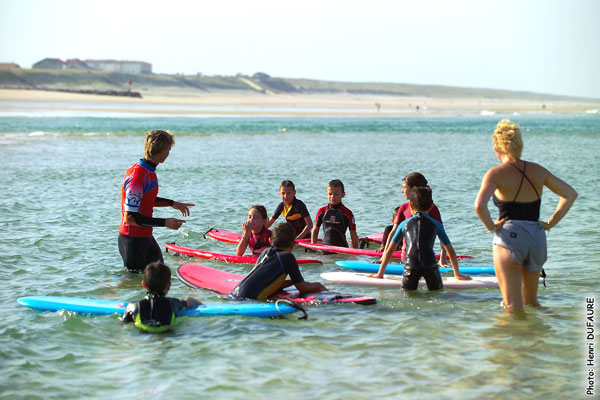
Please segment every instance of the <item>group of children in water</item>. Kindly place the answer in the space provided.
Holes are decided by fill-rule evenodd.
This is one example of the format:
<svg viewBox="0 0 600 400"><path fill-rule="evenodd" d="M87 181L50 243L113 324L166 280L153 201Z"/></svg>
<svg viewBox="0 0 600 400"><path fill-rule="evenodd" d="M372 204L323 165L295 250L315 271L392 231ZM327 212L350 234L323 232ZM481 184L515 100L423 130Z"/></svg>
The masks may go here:
<svg viewBox="0 0 600 400"><path fill-rule="evenodd" d="M250 207L247 219L242 225L243 233L237 247L237 255L242 255L249 246L251 253L259 257L253 269L231 293L232 297L262 300L292 284L303 294L328 290L321 283L304 281L296 260L291 252L297 240L317 242L322 229L324 245L349 247L345 234L349 230L351 247L358 248L359 242L353 213L342 203L345 193L343 182L336 179L327 184L328 204L318 209L314 225L305 203L296 198L296 190L293 181L285 180L280 185L281 202L269 220L265 206L255 205ZM128 306L124 319L147 331L160 331L172 327L178 310L199 306L200 301L190 298L181 300L165 297L170 288L171 273L152 234L153 227L179 228L185 221L173 218L152 218L154 207L169 206L181 212L182 216L187 216L192 203L185 203L159 197L156 167L166 160L175 141L173 135L167 131L153 130L146 133L144 157L127 170L121 189L122 216L118 244L125 268L133 272L144 272L142 285L148 292L147 297ZM379 250L382 254L381 269L373 277L382 278L386 267L397 247L403 245L405 268L402 286L408 290L417 289L419 278L424 277L430 290L437 290L443 287L433 248L436 236L441 240L442 252L439 263L443 265L447 251L457 279L471 279L459 273L456 256L443 227L439 211L433 203L430 189L424 176L419 173L411 173L402 180L403 194L410 201L395 209L393 226L386 228L382 245ZM273 229L269 229L282 214L285 220Z"/></svg>
<svg viewBox="0 0 600 400"><path fill-rule="evenodd" d="M303 294L328 290L320 282L306 282L303 278L295 258L291 252L297 240L305 240L317 243L321 228L323 232L323 244L347 247L346 231L350 231L351 247L358 248L359 243L353 213L341 202L345 194L343 182L334 179L328 183L327 190L328 203L317 211L314 226L305 203L297 198L294 182L285 179L281 184L279 192L282 200L270 219L264 205L254 205L249 208L247 219L242 225L242 237L237 247L237 255L243 255L248 247L251 253L259 257L253 269L231 293L231 297L263 300L286 287L293 285ZM382 256L380 272L371 276L381 278L395 250L404 243L406 271L403 278L403 287L407 290L416 290L421 277L425 278L429 290L440 290L443 286L433 248L436 236L442 244L442 257L448 252L457 279L470 279L459 273L455 252L443 228L439 211L433 203L430 189L424 176L419 173L411 173L403 179L403 194L409 201L394 210L393 224L386 227L380 249ZM148 296L139 302L132 303L123 318L148 332L172 326L177 311L184 307L194 307L202 303L192 298L181 300L165 297L170 287L170 269L162 262L158 261L148 265L144 272L142 284L148 291ZM269 229L281 215L286 221L277 225L273 230ZM411 229L410 220L420 225L418 229ZM163 308L154 303L163 300ZM443 264L444 258L440 258L439 264Z"/></svg>

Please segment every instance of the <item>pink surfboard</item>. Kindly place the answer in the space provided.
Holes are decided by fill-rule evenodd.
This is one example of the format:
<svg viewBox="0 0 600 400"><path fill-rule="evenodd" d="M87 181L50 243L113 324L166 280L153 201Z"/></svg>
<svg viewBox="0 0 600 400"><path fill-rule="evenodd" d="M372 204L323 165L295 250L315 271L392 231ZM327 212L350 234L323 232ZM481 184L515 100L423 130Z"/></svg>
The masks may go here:
<svg viewBox="0 0 600 400"><path fill-rule="evenodd" d="M218 253L195 249L179 246L174 243L167 243L166 245L167 251L172 251L172 252L206 259L236 263L240 263L255 264L259 257L251 256L241 256ZM308 264L313 263L323 265L322 261L313 259L297 259L298 264Z"/></svg>
<svg viewBox="0 0 600 400"><path fill-rule="evenodd" d="M236 244L241 240L243 234L212 228L204 234L204 235L219 241ZM297 239L296 242L310 242L310 238L304 239Z"/></svg>
<svg viewBox="0 0 600 400"><path fill-rule="evenodd" d="M212 228L206 232L205 235L210 237L216 240L224 242L237 244L242 239L242 235L238 233L228 231Z"/></svg>
<svg viewBox="0 0 600 400"><path fill-rule="evenodd" d="M190 287L210 290L220 294L227 295L233 290L244 277L243 276L197 264L186 264L180 266L177 270L177 275L182 282ZM372 297L347 295L334 292L311 293L301 297L297 290L284 290L270 297L270 300L282 299L304 304L319 304L354 303L364 305L369 305L376 304L376 299Z"/></svg>
<svg viewBox="0 0 600 400"><path fill-rule="evenodd" d="M384 232L381 232L373 234L367 236L363 238L361 238L361 240L365 240L367 242L371 242L375 243L380 244L382 243L383 239Z"/></svg>
<svg viewBox="0 0 600 400"><path fill-rule="evenodd" d="M384 254L374 250L364 249L359 249L343 247L326 245L317 243L318 244L314 244L309 242L302 242L297 245L310 249L317 250L327 252L331 252L344 254L361 255L376 257L380 257ZM405 252L397 251L393 253L393 258L403 258Z"/></svg>

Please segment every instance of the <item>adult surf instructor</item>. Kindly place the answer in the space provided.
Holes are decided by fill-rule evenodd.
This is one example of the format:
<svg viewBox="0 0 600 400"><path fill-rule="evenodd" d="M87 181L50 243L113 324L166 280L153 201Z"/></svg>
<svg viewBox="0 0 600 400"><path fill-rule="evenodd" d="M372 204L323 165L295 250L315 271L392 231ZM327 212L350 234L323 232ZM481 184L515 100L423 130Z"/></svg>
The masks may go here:
<svg viewBox="0 0 600 400"><path fill-rule="evenodd" d="M190 215L189 207L195 205L191 203L183 203L168 199L158 197L158 182L156 172L156 167L165 161L175 143L173 135L169 132L162 130L153 130L146 133L144 158L140 160L127 170L121 188L121 203L122 215L118 240L119 250L126 268L132 272L142 272L147 264L156 261L164 262L160 247L152 235L153 227L165 227L176 230L180 228L184 220L173 218L153 218L153 207L171 207L180 211L183 217Z"/></svg>
<svg viewBox="0 0 600 400"><path fill-rule="evenodd" d="M509 312L522 313L524 305L540 307L537 297L538 281L541 269L547 257L546 230L550 230L565 216L577 197L577 193L571 186L554 175L541 165L520 159L523 147L522 133L518 125L508 120L501 120L492 135L493 147L500 164L488 170L483 179L475 204L475 209L478 217L490 233L494 233L493 248L494 265L505 308ZM544 186L560 197L554 212L547 221L540 220L540 209L542 194ZM488 202L493 197L494 204L499 208L499 217L494 221L489 213Z"/></svg>

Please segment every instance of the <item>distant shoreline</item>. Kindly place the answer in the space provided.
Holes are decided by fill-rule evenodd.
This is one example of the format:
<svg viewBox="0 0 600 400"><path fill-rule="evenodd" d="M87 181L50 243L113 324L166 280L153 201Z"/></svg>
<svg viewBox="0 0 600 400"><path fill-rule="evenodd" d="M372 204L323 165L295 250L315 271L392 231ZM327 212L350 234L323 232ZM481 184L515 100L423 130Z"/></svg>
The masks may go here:
<svg viewBox="0 0 600 400"><path fill-rule="evenodd" d="M9 89L0 89L0 111L38 111L53 110L96 112L183 115L252 115L377 116L454 115L465 113L469 114L492 115L496 113L517 112L592 112L600 108L600 101L566 100L536 100L501 98L449 98L371 94L328 93L294 94L272 94L242 91L232 91L194 92L182 90L156 91L149 91L140 98L108 96L103 95L48 91Z"/></svg>

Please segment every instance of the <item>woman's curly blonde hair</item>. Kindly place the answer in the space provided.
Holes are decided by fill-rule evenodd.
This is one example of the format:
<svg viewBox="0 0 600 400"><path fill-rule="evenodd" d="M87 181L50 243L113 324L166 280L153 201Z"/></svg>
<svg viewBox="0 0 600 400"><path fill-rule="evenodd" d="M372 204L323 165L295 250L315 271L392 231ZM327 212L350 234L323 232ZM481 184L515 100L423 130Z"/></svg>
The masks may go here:
<svg viewBox="0 0 600 400"><path fill-rule="evenodd" d="M506 119L502 119L497 125L492 137L493 141L494 149L500 153L510 156L511 158L520 159L523 147L522 133L517 123L514 123Z"/></svg>

